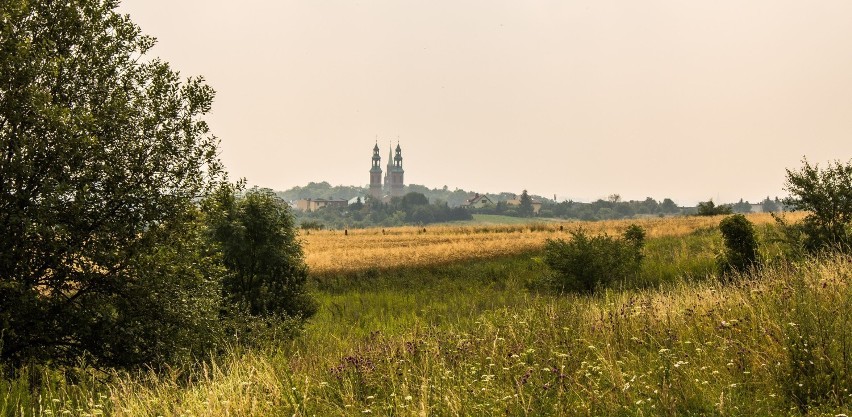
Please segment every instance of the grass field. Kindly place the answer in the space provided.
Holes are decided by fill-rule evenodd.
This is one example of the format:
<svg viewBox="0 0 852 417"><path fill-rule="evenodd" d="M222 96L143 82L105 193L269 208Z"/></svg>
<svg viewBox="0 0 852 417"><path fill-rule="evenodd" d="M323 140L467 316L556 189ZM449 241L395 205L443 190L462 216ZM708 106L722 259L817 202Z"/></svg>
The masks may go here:
<svg viewBox="0 0 852 417"><path fill-rule="evenodd" d="M469 256L442 260L430 246L414 244L429 236L503 235L519 239L537 233L559 236L554 230L535 232L506 225L484 231L469 228L428 230L425 234L404 228L345 236L365 248L377 236L407 238L421 251L421 262L387 268L349 266L321 270L310 283L321 307L299 338L252 351L234 349L193 369L174 369L171 373L109 374L80 370L66 374L39 369L0 384L0 415L119 415L123 416L294 415L300 416L357 415L425 416L430 415L668 415L835 415L850 412L852 377L852 259L840 255L794 264L769 267L756 276L723 283L711 276L721 241L711 220L684 219L684 224L642 223L651 231L640 281L591 296L563 295L543 291L535 284L548 272L535 248L485 257ZM320 239L307 246L308 254L336 237L310 235ZM587 224L595 231L617 231L623 224Z"/></svg>

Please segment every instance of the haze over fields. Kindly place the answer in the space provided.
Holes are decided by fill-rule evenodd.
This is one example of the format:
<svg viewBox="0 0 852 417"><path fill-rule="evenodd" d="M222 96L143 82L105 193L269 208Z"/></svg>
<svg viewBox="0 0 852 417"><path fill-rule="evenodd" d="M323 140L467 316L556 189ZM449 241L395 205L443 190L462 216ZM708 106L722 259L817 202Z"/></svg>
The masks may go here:
<svg viewBox="0 0 852 417"><path fill-rule="evenodd" d="M813 162L850 159L852 149L852 3L843 0L812 2L762 0L746 2L621 1L483 1L441 2L388 1L296 1L124 0L120 9L160 42L153 52L187 75L203 75L218 93L209 122L222 141L222 158L233 178L246 177L250 183L281 190L323 179L333 184L367 184L371 149L376 138L383 150L398 138L405 158L406 182L486 192L529 190L536 194L588 201L616 193L627 199L671 197L685 206L710 197L723 202L783 195L784 168L798 168L803 155Z"/></svg>

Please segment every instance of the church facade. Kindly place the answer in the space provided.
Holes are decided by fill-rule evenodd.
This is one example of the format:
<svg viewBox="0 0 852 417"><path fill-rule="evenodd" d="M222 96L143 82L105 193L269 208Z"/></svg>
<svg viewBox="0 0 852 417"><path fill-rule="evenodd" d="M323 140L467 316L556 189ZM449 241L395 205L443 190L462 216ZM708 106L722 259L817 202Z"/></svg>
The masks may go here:
<svg viewBox="0 0 852 417"><path fill-rule="evenodd" d="M388 163L383 178L382 174L380 150L377 144L373 147L372 165L370 172L370 194L373 198L380 199L384 196L395 197L402 197L404 189L404 171L402 165L401 146L398 144L395 150L395 156L393 150L389 149Z"/></svg>

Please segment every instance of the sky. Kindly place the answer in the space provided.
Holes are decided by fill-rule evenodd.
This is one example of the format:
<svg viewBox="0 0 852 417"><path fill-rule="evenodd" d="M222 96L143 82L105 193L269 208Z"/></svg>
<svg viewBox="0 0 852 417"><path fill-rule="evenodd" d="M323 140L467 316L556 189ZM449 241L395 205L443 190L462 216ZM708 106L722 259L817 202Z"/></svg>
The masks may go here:
<svg viewBox="0 0 852 417"><path fill-rule="evenodd" d="M803 157L814 163L852 159L852 2L767 0L734 1L632 0L545 1L441 0L124 0L119 9L159 42L150 54L162 58L185 77L202 75L217 92L212 112L205 118L221 142L221 157L232 178L245 178L249 184L281 190L323 180L335 185L367 185L374 143L379 143L384 167L390 145L401 144L406 183L479 192L521 192L586 202L618 193L623 199L670 198L683 206L712 198L715 202L758 201L768 196L784 196L785 169L799 169Z"/></svg>

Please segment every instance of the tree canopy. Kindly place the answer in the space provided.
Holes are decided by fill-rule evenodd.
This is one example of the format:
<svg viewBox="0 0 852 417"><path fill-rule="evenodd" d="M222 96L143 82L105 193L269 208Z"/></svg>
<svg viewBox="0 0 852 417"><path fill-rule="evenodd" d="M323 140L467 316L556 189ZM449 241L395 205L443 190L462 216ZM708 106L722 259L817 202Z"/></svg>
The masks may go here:
<svg viewBox="0 0 852 417"><path fill-rule="evenodd" d="M73 363L84 354L97 364L119 366L166 361L199 353L212 343L218 306L220 268L206 254L196 201L225 177L217 156L217 141L201 117L210 110L215 92L199 78L182 79L165 61L143 59L155 42L128 19L115 11L116 0L33 1L5 0L0 8L0 237L0 358L13 362L34 359Z"/></svg>
<svg viewBox="0 0 852 417"><path fill-rule="evenodd" d="M802 224L802 230L805 234L805 247L810 250L818 250L830 246L841 246L847 250L852 242L852 231L849 226L852 221L852 161L845 163L838 161L831 162L824 168L810 164L807 160L803 160L803 167L798 170L787 170L786 189L791 195L783 201L783 204L797 210L804 210L809 212Z"/></svg>

